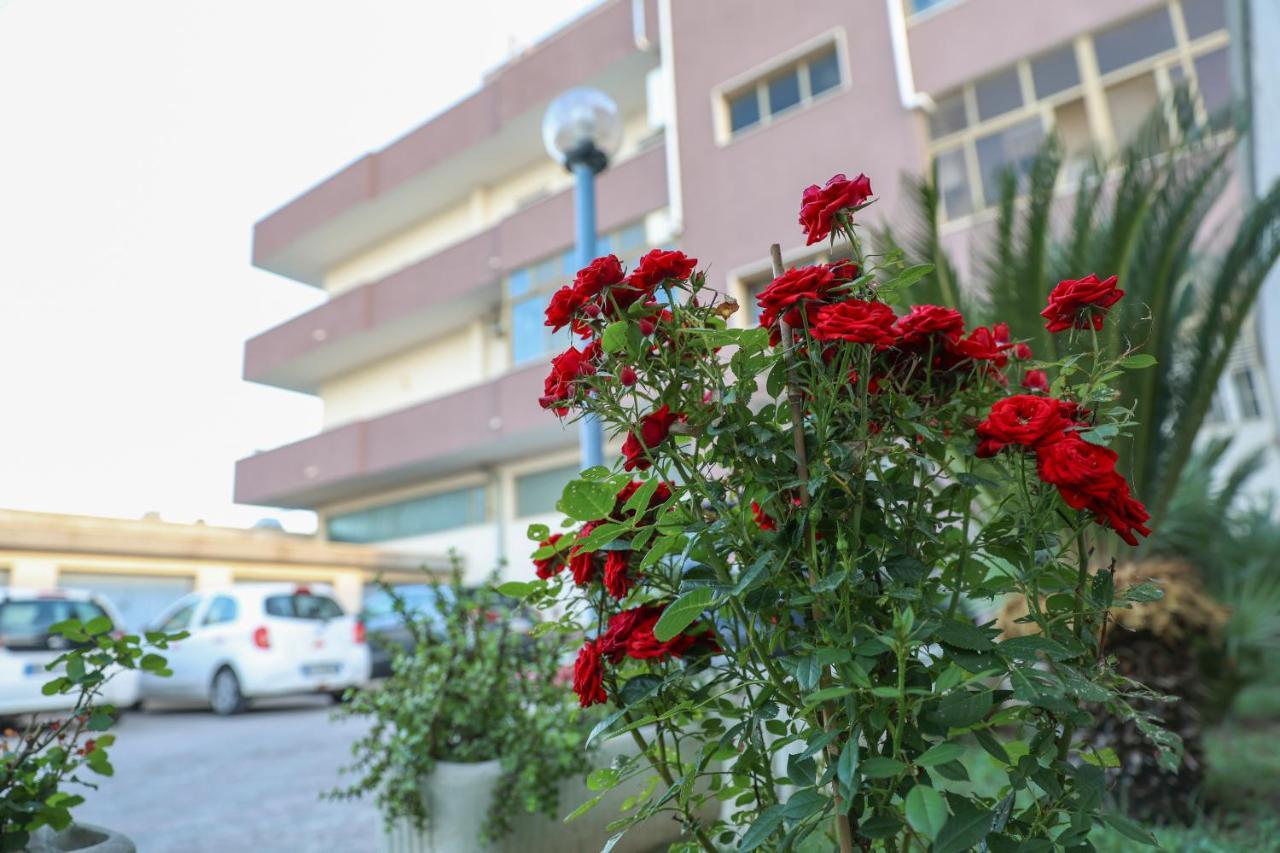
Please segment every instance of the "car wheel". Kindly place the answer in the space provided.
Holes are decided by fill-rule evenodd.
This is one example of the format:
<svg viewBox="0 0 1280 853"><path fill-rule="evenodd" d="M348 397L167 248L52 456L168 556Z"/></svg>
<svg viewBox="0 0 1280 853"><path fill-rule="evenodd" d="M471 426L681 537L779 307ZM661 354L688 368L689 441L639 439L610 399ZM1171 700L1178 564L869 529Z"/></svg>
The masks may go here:
<svg viewBox="0 0 1280 853"><path fill-rule="evenodd" d="M342 689L340 690L334 690L329 692L329 696L334 704L340 704L348 701L347 689Z"/></svg>
<svg viewBox="0 0 1280 853"><path fill-rule="evenodd" d="M223 667L215 674L210 691L210 704L213 712L221 716L228 716L240 713L245 709L246 703L237 678L233 671L227 667Z"/></svg>

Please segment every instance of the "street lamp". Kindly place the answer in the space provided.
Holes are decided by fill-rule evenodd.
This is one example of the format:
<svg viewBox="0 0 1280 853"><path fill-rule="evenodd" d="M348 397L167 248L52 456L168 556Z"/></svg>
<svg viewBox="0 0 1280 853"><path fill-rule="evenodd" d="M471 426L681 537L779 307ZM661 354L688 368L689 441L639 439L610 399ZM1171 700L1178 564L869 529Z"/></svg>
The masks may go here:
<svg viewBox="0 0 1280 853"><path fill-rule="evenodd" d="M566 91L553 100L545 113L542 125L543 142L549 155L575 175L575 231L578 268L586 267L596 257L596 229L595 176L605 169L621 143L622 123L616 103L604 92L590 88L575 88ZM587 415L581 420L580 435L581 465L583 470L603 464L603 434L600 422L594 415Z"/></svg>

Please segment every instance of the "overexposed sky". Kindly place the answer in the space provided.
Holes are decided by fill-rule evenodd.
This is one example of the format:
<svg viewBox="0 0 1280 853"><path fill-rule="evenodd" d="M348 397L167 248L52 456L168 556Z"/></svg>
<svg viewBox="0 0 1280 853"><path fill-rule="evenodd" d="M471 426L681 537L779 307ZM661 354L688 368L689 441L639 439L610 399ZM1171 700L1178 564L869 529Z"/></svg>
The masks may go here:
<svg viewBox="0 0 1280 853"><path fill-rule="evenodd" d="M0 507L134 517L156 510L166 519L244 525L272 514L294 529L310 529L311 515L237 506L231 502L234 460L311 434L320 428L320 405L317 399L240 380L244 340L322 301L319 291L249 266L252 222L370 149L378 148L478 87L484 72L594 4L591 0L348 0L0 0L0 429Z"/></svg>

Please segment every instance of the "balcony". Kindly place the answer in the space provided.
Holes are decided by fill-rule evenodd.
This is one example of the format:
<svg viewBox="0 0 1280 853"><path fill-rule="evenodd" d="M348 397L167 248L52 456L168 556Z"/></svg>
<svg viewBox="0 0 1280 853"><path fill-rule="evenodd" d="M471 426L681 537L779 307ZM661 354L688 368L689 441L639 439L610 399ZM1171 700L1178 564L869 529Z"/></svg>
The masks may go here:
<svg viewBox="0 0 1280 853"><path fill-rule="evenodd" d="M487 230L384 278L341 293L328 302L252 338L246 343L243 376L247 380L313 394L325 379L384 358L483 314L499 305L501 274L568 247L572 233L572 193L563 192L536 202ZM665 149L658 145L626 161L601 175L599 215L601 230L609 230L635 220L667 204Z"/></svg>
<svg viewBox="0 0 1280 853"><path fill-rule="evenodd" d="M594 85L610 93L626 112L644 108L645 74L659 62L655 51L641 49L630 0L610 0L491 74L477 92L384 148L363 157L259 221L254 229L253 264L308 284L319 285L325 271L455 203L474 188L494 179L494 164L516 165L542 158L539 127L543 111L554 95L571 86ZM643 21L648 33L656 32L656 2L646 0Z"/></svg>
<svg viewBox="0 0 1280 853"><path fill-rule="evenodd" d="M352 423L239 461L236 466L235 499L238 503L307 509L470 469L572 446L577 439L575 430L563 428L557 418L537 405L548 366L541 363L506 374L496 380L376 418Z"/></svg>

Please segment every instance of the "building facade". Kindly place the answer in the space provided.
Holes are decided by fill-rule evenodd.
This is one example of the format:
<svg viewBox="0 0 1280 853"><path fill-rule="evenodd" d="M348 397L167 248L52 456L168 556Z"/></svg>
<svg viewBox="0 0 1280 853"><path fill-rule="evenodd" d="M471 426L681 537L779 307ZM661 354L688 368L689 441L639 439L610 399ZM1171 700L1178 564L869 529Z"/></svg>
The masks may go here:
<svg viewBox="0 0 1280 853"><path fill-rule="evenodd" d="M813 259L794 220L801 188L845 170L869 174L880 197L876 214L890 218L904 209L898 181L937 160L948 244L963 261L974 235L989 227L999 173L1026 164L1047 133L1059 133L1070 153L1117 150L1161 97L1189 79L1206 117L1233 99L1231 22L1224 0L1087 0L1051 5L1041 0L821 0L784 6L760 0L609 0L488 76L478 91L390 145L363 157L256 224L253 263L326 292L329 301L246 342L245 379L321 396L326 416L322 433L242 460L236 466L238 502L316 510L326 538L438 553L458 547L475 577L506 561L513 577L529 573L526 525L558 521L553 504L577 463L577 436L536 404L549 356L563 347L541 324L548 295L573 275L571 178L542 150L538 124L549 101L566 88L590 84L611 94L626 119L622 150L599 180L600 249L632 262L651 246L680 246L709 264L712 278L743 305L768 278L768 245L780 241L788 264ZM1257 376L1257 419L1273 425L1270 385ZM1256 370L1255 346L1242 368Z"/></svg>
<svg viewBox="0 0 1280 853"><path fill-rule="evenodd" d="M163 522L157 519L132 520L0 509L0 586L30 589L78 589L103 594L116 605L129 630L141 630L173 602L190 591L215 588L238 582L288 582L331 585L336 598L348 612L360 612L365 585L379 575L391 582L422 582L422 570L445 571L449 563L443 556L393 554L374 546L319 541L273 529L243 529Z"/></svg>

